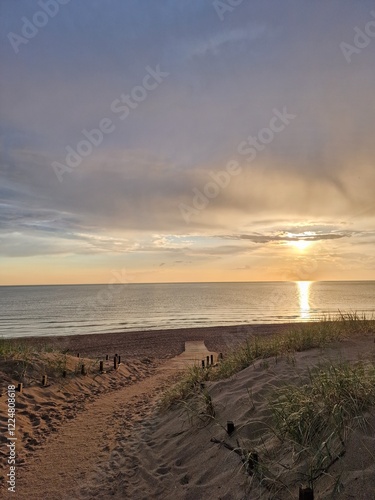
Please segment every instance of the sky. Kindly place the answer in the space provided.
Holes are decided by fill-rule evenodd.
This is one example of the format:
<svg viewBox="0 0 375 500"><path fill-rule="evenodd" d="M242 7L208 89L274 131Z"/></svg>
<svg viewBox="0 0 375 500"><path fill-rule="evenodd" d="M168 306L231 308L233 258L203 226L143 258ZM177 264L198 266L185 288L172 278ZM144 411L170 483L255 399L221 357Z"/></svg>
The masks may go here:
<svg viewBox="0 0 375 500"><path fill-rule="evenodd" d="M316 280L354 280L375 279L375 143L374 139L375 107L373 92L375 73L375 9L373 1L329 0L82 0L2 0L0 4L0 133L0 285L79 283L144 282Z"/></svg>

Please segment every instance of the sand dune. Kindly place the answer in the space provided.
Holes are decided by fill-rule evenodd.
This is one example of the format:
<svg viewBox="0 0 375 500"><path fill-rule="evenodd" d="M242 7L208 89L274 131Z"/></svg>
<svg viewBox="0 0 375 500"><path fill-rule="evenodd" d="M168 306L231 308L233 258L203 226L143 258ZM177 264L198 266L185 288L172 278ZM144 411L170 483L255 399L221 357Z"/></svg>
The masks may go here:
<svg viewBox="0 0 375 500"><path fill-rule="evenodd" d="M271 456L282 462L285 451L267 427L271 419L267 400L273 389L285 383L300 384L307 380L309 369L326 360L341 360L375 359L373 335L359 339L341 342L324 350L315 349L277 360L259 361L227 380L207 383L205 389L211 397L215 411L214 419L200 414L194 404L187 402L185 408L161 412L156 405L162 389L173 382L176 367L169 359L145 358L137 360L130 356L116 371L112 369L112 360L107 363L107 373L98 375L96 365L88 375L75 375L65 379L51 376L49 387L41 387L38 360L34 360L35 373L31 375L23 393L17 396L18 465L17 470L17 495L8 495L3 481L1 493L3 498L34 499L138 499L263 499L270 498L270 490L246 472L241 455L227 448L258 450L260 463L271 465ZM348 441L345 453L316 484L315 499L331 499L332 482L338 480L341 490L339 499L371 499L375 490L375 420L370 415L368 428L355 430ZM288 488L279 489L276 499L298 498L298 487L308 462L301 461L295 469L283 475ZM15 367L8 363L1 367L3 378L2 391L11 381L16 382L14 374ZM227 420L233 420L237 429L230 437L225 430ZM76 368L77 357L67 356L70 369ZM2 445L0 459L4 471L6 456ZM5 410L5 397L0 397L1 413ZM279 472L273 464L269 470L276 476ZM79 358L81 364L84 360L89 367L90 360ZM220 350L226 346L215 341ZM2 421L1 433L3 437L5 429ZM52 361L53 354L44 354Z"/></svg>
<svg viewBox="0 0 375 500"><path fill-rule="evenodd" d="M266 399L273 387L288 383L300 383L307 380L308 370L324 361L342 359L354 361L361 357L375 356L373 337L354 342L344 342L323 352L317 349L296 354L294 362L284 359L266 368L260 361L229 379L209 384L207 388L212 398L216 412L215 419L206 423L196 419L192 424L188 409L171 411L164 415L157 415L139 427L138 435L120 439L110 459L109 468L117 479L111 486L111 492L101 491L101 498L129 498L134 500L151 498L192 500L201 498L218 499L270 499L270 492L246 474L240 457L223 446L215 443L212 439L225 442L235 448L239 445L250 450L268 448L269 453L281 457L283 452L278 441L264 428L271 421ZM343 460L333 466L328 475L317 482L315 497L319 499L331 498L332 483L339 477L342 484L340 499L355 498L365 500L374 498L375 484L375 419L371 417L366 431L357 429L352 435ZM298 498L299 475L292 473L287 476L289 486L274 497L279 499ZM227 420L233 420L237 430L229 437L225 429ZM306 469L306 464L301 464L301 470Z"/></svg>

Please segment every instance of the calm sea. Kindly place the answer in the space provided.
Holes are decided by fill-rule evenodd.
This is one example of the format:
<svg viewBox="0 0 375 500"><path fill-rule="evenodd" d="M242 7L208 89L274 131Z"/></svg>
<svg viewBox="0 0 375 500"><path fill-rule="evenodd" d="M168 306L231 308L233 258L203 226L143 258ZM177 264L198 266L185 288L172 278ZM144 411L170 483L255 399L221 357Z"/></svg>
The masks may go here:
<svg viewBox="0 0 375 500"><path fill-rule="evenodd" d="M346 282L279 282L144 284L42 286L12 286L0 287L0 337L11 337L84 334L189 327L294 322L318 320L325 315L336 315L338 311L364 313L370 317L375 315L375 281L370 281Z"/></svg>

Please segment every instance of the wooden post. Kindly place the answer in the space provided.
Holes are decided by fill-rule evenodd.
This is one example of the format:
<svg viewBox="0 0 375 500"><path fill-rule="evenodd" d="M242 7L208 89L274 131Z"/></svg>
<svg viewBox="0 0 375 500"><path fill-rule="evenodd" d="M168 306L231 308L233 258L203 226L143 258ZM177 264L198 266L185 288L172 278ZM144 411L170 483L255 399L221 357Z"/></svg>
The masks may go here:
<svg viewBox="0 0 375 500"><path fill-rule="evenodd" d="M109 355L107 354L105 359L106 359L107 362L109 359Z"/></svg>
<svg viewBox="0 0 375 500"><path fill-rule="evenodd" d="M210 358L209 356L206 357L207 367L209 366Z"/></svg>
<svg viewBox="0 0 375 500"><path fill-rule="evenodd" d="M21 393L23 392L23 383L18 383L17 390L20 394Z"/></svg>
<svg viewBox="0 0 375 500"><path fill-rule="evenodd" d="M211 366L212 365L214 364L213 355L210 355Z"/></svg>
<svg viewBox="0 0 375 500"><path fill-rule="evenodd" d="M62 373L62 377L65 378L66 378L67 373L65 369Z"/></svg>
<svg viewBox="0 0 375 500"><path fill-rule="evenodd" d="M47 385L47 375L43 375L42 378L42 385L45 386Z"/></svg>
<svg viewBox="0 0 375 500"><path fill-rule="evenodd" d="M77 353L77 358L80 358L80 353Z"/></svg>
<svg viewBox="0 0 375 500"><path fill-rule="evenodd" d="M218 356L218 360L221 361L223 360L223 354L220 352Z"/></svg>
<svg viewBox="0 0 375 500"><path fill-rule="evenodd" d="M227 421L227 432L229 435L233 433L235 429L235 427L233 421Z"/></svg>
<svg viewBox="0 0 375 500"><path fill-rule="evenodd" d="M102 361L100 361L100 365L99 370L102 374L104 371L104 362Z"/></svg>
<svg viewBox="0 0 375 500"><path fill-rule="evenodd" d="M118 361L117 354L114 358L114 369L117 370L118 366Z"/></svg>
<svg viewBox="0 0 375 500"><path fill-rule="evenodd" d="M205 360L203 360L201 361L202 367L203 368L205 368Z"/></svg>
<svg viewBox="0 0 375 500"><path fill-rule="evenodd" d="M85 364L82 364L81 367L81 373L82 375L86 375L87 372L86 371Z"/></svg>
<svg viewBox="0 0 375 500"><path fill-rule="evenodd" d="M299 500L314 500L314 493L312 489L313 488L308 487L306 488L300 487L299 490Z"/></svg>
<svg viewBox="0 0 375 500"><path fill-rule="evenodd" d="M119 354L118 359L118 364L122 363L121 362L121 357Z"/></svg>

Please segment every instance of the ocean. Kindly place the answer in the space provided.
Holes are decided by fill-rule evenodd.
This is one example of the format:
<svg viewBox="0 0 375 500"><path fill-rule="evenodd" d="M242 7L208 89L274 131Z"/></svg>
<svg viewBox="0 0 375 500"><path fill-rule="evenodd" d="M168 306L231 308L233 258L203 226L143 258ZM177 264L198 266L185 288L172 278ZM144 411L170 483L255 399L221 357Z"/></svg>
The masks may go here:
<svg viewBox="0 0 375 500"><path fill-rule="evenodd" d="M375 318L375 281L334 282L276 282L198 283L146 284L87 285L0 286L0 337L48 336L118 332L195 327L312 321L344 312L354 312Z"/></svg>

